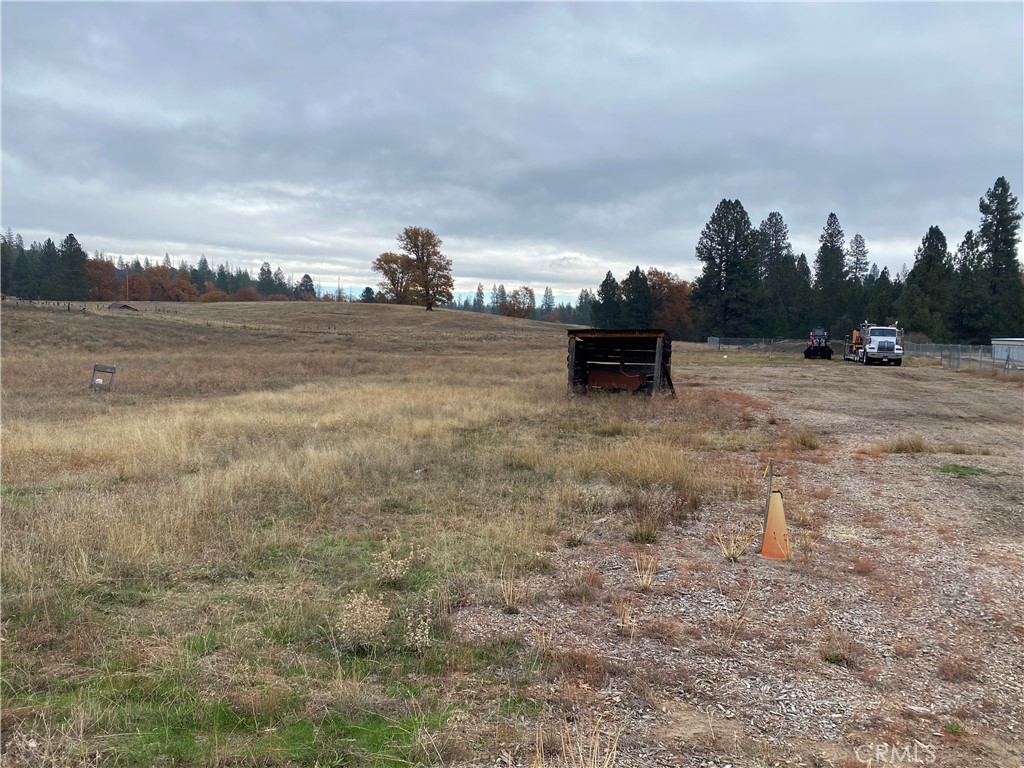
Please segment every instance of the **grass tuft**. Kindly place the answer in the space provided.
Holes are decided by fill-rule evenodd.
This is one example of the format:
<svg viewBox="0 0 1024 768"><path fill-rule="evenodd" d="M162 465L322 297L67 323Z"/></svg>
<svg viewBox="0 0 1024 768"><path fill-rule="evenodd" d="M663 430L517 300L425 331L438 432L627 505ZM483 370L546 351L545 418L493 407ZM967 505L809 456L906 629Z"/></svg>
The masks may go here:
<svg viewBox="0 0 1024 768"><path fill-rule="evenodd" d="M883 449L886 453L912 454L933 452L934 448L924 440L922 436L918 434L908 434L896 438L884 444Z"/></svg>

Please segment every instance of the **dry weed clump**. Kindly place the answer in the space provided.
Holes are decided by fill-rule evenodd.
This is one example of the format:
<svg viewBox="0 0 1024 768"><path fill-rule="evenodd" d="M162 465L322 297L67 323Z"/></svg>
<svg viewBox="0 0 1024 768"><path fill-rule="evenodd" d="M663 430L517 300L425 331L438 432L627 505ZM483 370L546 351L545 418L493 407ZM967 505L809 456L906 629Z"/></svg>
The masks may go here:
<svg viewBox="0 0 1024 768"><path fill-rule="evenodd" d="M820 645L821 658L829 664L840 665L853 668L862 663L864 648L847 630L832 627L827 632Z"/></svg>
<svg viewBox="0 0 1024 768"><path fill-rule="evenodd" d="M657 552L654 552L638 549L633 552L632 558L634 567L635 584L638 591L642 592L646 592L651 589L658 566L659 561Z"/></svg>
<svg viewBox="0 0 1024 768"><path fill-rule="evenodd" d="M591 722L577 721L573 724L566 723L562 731L561 765L565 768L614 768L617 762L617 754L621 731L617 728L607 729L601 726L603 721L599 718Z"/></svg>
<svg viewBox="0 0 1024 768"><path fill-rule="evenodd" d="M430 634L432 622L430 613L422 610L407 609L405 617L404 641L406 646L412 649L422 656L431 646L431 639Z"/></svg>
<svg viewBox="0 0 1024 768"><path fill-rule="evenodd" d="M804 429L788 432L785 434L784 439L788 447L795 450L817 450L821 448L821 441L811 430Z"/></svg>
<svg viewBox="0 0 1024 768"><path fill-rule="evenodd" d="M659 532L665 525L682 523L686 520L695 518L699 503L693 495L682 496L674 489L667 486L658 485L650 487L633 488L630 492L626 504L627 514L630 525L629 540L639 544L652 544L657 542Z"/></svg>
<svg viewBox="0 0 1024 768"><path fill-rule="evenodd" d="M888 442L883 445L883 450L888 453L929 453L934 451L933 447L925 441L921 434L914 434L902 435Z"/></svg>
<svg viewBox="0 0 1024 768"><path fill-rule="evenodd" d="M398 586L409 570L421 557L415 547L406 546L399 537L393 540L386 539L383 549L374 556L371 563L371 567L376 583L380 586Z"/></svg>
<svg viewBox="0 0 1024 768"><path fill-rule="evenodd" d="M574 645L562 645L545 640L538 645L538 656L545 664L551 676L585 683L595 690L603 686L609 673L608 668L595 651L585 648L579 648Z"/></svg>
<svg viewBox="0 0 1024 768"><path fill-rule="evenodd" d="M644 440L628 438L611 442L598 442L585 444L567 460L576 475L584 480L603 477L615 485L644 487L669 486L682 493L700 494L719 489L721 481L712 468L698 458L680 450L676 445L651 439Z"/></svg>
<svg viewBox="0 0 1024 768"><path fill-rule="evenodd" d="M937 662L937 674L943 680L954 683L979 681L984 664L979 657L968 655L945 656Z"/></svg>
<svg viewBox="0 0 1024 768"><path fill-rule="evenodd" d="M683 639L683 629L678 621L661 617L656 617L640 625L640 632L643 636L657 641L669 647L678 647Z"/></svg>
<svg viewBox="0 0 1024 768"><path fill-rule="evenodd" d="M596 602L601 591L604 587L604 581L599 571L580 564L575 570L567 582L563 584L560 593L561 599L570 604L586 604Z"/></svg>
<svg viewBox="0 0 1024 768"><path fill-rule="evenodd" d="M635 595L629 594L617 594L610 595L610 601L616 622L616 628L619 634L632 640L637 630L637 619L636 614L638 603Z"/></svg>
<svg viewBox="0 0 1024 768"><path fill-rule="evenodd" d="M352 592L341 600L340 613L337 619L337 633L342 644L350 650L360 652L373 652L385 643L391 610L381 597L369 595L365 592Z"/></svg>
<svg viewBox="0 0 1024 768"><path fill-rule="evenodd" d="M519 577L517 564L514 560L511 564L503 562L500 574L500 586L504 613L512 615L518 614L525 597L525 586Z"/></svg>
<svg viewBox="0 0 1024 768"><path fill-rule="evenodd" d="M920 650L920 646L917 641L911 638L900 638L893 646L893 654L900 658L911 658L917 655Z"/></svg>
<svg viewBox="0 0 1024 768"><path fill-rule="evenodd" d="M84 721L85 717L81 709L76 709L72 717L57 726L44 715L32 730L22 726L3 734L0 762L6 768L96 768L104 763L104 755L97 751L83 749Z"/></svg>
<svg viewBox="0 0 1024 768"><path fill-rule="evenodd" d="M730 562L736 562L745 554L758 536L745 529L734 529L726 530L723 525L719 525L714 535L714 539L725 559Z"/></svg>

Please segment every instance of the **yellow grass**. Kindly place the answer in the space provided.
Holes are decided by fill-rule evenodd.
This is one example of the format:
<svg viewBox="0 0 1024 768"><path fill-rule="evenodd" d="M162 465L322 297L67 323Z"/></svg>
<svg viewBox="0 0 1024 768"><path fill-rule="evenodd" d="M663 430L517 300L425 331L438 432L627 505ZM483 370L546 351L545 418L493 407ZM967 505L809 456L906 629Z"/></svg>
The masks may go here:
<svg viewBox="0 0 1024 768"><path fill-rule="evenodd" d="M353 674L351 645L373 656L380 647L414 647L423 655L434 646L431 625L467 593L513 607L522 602L531 577L550 568L549 553L574 530L582 542L599 517L628 528L638 505L664 503L656 525L682 524L705 498L758 495L761 487L750 449L765 444L749 422L760 406L720 390L680 391L678 398L570 397L566 390L564 328L496 317L402 307L314 304L198 304L186 306L143 305L140 314L112 314L91 305L84 314L4 305L2 323L0 466L3 535L0 544L4 620L26 628L17 648L141 669L148 675L175 675L203 697L223 696L246 711L287 709L282 667L302 668L306 710L321 713L336 676ZM371 636L353 639L359 608L345 610L344 595L365 593L382 604ZM416 548L398 577L381 578L379 564L395 540ZM118 365L116 390L100 393L88 387L93 363ZM251 662L276 680L273 685L236 685L231 670ZM14 656L12 690L30 691L16 676L59 666L47 655L48 666ZM619 606L618 626L631 637L636 628L633 599ZM135 732L127 714L115 724L96 718L91 731ZM208 673L195 666L183 649L217 656ZM637 563L641 589L650 586L657 560ZM83 696L82 708L100 708L103 692ZM89 690L102 691L105 678L98 673Z"/></svg>

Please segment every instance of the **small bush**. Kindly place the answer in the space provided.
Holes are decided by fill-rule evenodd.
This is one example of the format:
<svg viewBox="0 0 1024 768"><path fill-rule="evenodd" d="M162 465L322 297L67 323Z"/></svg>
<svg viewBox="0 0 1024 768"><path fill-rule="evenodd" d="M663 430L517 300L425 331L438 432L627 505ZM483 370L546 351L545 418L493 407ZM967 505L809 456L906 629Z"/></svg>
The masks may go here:
<svg viewBox="0 0 1024 768"><path fill-rule="evenodd" d="M406 613L406 619L404 635L404 641L406 645L420 655L424 654L429 648L431 644L430 632L431 628L431 614L426 611L409 609Z"/></svg>
<svg viewBox="0 0 1024 768"><path fill-rule="evenodd" d="M380 597L370 595L364 592L352 592L341 601L341 611L337 624L337 632L343 645L352 651L371 652L383 645L390 618L390 609Z"/></svg>
<svg viewBox="0 0 1024 768"><path fill-rule="evenodd" d="M846 666L852 668L858 665L864 648L853 638L849 631L832 628L822 642L820 647L822 659L830 664Z"/></svg>
<svg viewBox="0 0 1024 768"><path fill-rule="evenodd" d="M587 649L580 649L573 646L556 646L552 644L546 647L541 654L541 658L555 675L584 682L596 689L604 685L608 675L608 670L605 664L593 650Z"/></svg>
<svg viewBox="0 0 1024 768"><path fill-rule="evenodd" d="M415 549L404 546L400 540L386 540L384 548L372 558L371 568L377 584L381 586L397 586L405 576L413 564L417 561L418 555Z"/></svg>
<svg viewBox="0 0 1024 768"><path fill-rule="evenodd" d="M562 588L561 593L562 599L569 603L580 603L584 604L596 602L598 595L604 584L602 576L597 570L580 568Z"/></svg>

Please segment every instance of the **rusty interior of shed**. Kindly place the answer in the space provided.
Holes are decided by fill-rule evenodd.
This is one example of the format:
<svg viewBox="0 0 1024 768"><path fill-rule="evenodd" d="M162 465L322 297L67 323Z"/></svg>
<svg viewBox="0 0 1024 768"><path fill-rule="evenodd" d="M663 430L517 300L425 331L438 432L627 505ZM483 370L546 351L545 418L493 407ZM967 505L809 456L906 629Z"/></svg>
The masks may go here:
<svg viewBox="0 0 1024 768"><path fill-rule="evenodd" d="M571 392L582 394L592 390L654 393L667 391L674 393L671 377L671 339L666 331L658 329L633 330L575 329L568 331L568 385Z"/></svg>

